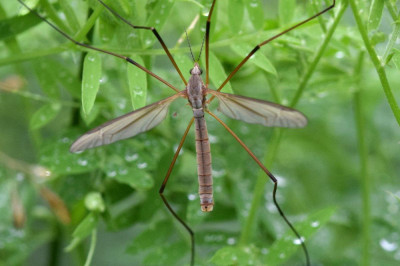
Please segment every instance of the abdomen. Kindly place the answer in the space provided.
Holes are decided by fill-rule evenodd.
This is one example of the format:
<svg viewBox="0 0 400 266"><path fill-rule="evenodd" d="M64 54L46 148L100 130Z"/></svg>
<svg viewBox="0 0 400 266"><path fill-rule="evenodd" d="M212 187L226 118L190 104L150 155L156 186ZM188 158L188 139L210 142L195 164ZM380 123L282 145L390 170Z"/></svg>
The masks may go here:
<svg viewBox="0 0 400 266"><path fill-rule="evenodd" d="M214 203L213 200L213 191L212 184L213 186L212 174L211 159L210 146L207 129L206 122L203 115L203 117L195 117L196 148L198 169L199 192L201 208L203 212L208 212L212 211Z"/></svg>

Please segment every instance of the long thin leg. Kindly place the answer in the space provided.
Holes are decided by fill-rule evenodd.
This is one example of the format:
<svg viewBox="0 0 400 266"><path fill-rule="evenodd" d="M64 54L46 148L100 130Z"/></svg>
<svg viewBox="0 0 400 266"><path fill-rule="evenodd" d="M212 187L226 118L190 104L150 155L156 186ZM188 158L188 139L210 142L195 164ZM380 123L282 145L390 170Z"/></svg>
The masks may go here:
<svg viewBox="0 0 400 266"><path fill-rule="evenodd" d="M190 227L182 220L172 208L165 197L163 193L166 186L171 173L173 169L178 156L186 138L189 131L194 121L194 118L192 118L189 123L183 136L175 153L166 175L162 184L159 190L159 193L164 203L173 216L183 225L190 235L191 241L191 265L194 266L195 248L194 233Z"/></svg>
<svg viewBox="0 0 400 266"><path fill-rule="evenodd" d="M101 0L97 0L107 9L115 16L120 19L124 22L131 27L135 29L141 29L148 30L152 31L152 32L158 40L161 45L169 58L171 62L180 76L185 85L187 85L187 82L179 68L165 43L157 31L154 27L140 26L136 26L132 24L127 20L120 15L114 10L106 4Z"/></svg>
<svg viewBox="0 0 400 266"><path fill-rule="evenodd" d="M262 42L254 47L251 51L236 67L229 75L226 79L220 86L216 91L220 91L226 84L236 73L249 59L252 55L253 55L263 46L281 36L308 22L333 8L335 5L336 0L333 0L333 2L331 5L320 12L304 20L274 36ZM212 96L208 101L208 103L212 101L215 97L216 96ZM206 33L207 35L207 30ZM207 48L206 51L207 53Z"/></svg>
<svg viewBox="0 0 400 266"><path fill-rule="evenodd" d="M115 53L98 48L79 42L75 40L67 34L65 33L52 23L35 11L33 10L25 4L22 0L18 0L23 6L40 18L50 26L66 38L77 45L86 48L107 54L120 58L134 65L147 73L163 83L177 92L179 92L179 89L169 83L154 73L139 64L132 59L128 57Z"/></svg>
<svg viewBox="0 0 400 266"><path fill-rule="evenodd" d="M274 176L262 163L253 153L243 142L225 123L214 114L212 112L208 111L207 112L215 119L231 134L248 153L253 159L268 176L274 184L273 193L273 200L276 207L281 216L296 236L300 242L304 252L306 259L306 264L310 266L310 260L309 256L308 251L302 237L301 236L287 218L278 203L276 198L276 194L278 186L278 180Z"/></svg>
<svg viewBox="0 0 400 266"><path fill-rule="evenodd" d="M206 65L206 88L208 88L209 82L209 37L210 31L211 19L213 12L216 0L214 0L210 9L206 25L205 45L205 49Z"/></svg>

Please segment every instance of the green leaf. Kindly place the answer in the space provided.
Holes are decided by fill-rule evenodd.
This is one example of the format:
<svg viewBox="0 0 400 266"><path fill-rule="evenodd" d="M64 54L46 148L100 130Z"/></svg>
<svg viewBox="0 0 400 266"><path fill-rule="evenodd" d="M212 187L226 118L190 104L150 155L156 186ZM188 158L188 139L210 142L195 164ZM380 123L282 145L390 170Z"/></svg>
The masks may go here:
<svg viewBox="0 0 400 266"><path fill-rule="evenodd" d="M25 31L42 22L42 20L32 13L23 16L19 16L2 20L0 20L0 40L4 40L4 39L18 35L20 33Z"/></svg>
<svg viewBox="0 0 400 266"><path fill-rule="evenodd" d="M214 85L216 90L225 80L226 80L227 76L223 67L219 60L215 55L214 53L210 51L209 56L209 65L210 71L209 69L211 83L212 82ZM234 93L233 92L230 82L229 82L223 87L222 92L230 93ZM202 62L205 67L205 60L203 58ZM203 76L204 74L205 76L205 70L204 72Z"/></svg>
<svg viewBox="0 0 400 266"><path fill-rule="evenodd" d="M60 98L60 94L58 86L58 81L56 75L53 73L59 68L55 67L58 65L53 62L54 61L41 59L37 61L36 61L34 65L35 65L35 72L41 86L41 88L46 95L53 99L58 99Z"/></svg>
<svg viewBox="0 0 400 266"><path fill-rule="evenodd" d="M136 189L143 190L147 190L154 186L154 181L149 172L155 168L157 163L157 158L161 155L155 151L164 148L160 141L153 141L145 140L144 135L141 142L140 140L140 136L136 136L137 141L128 141L124 143L117 143L111 146L107 147L108 154L114 154L114 156L109 156L103 167L107 177L128 185ZM146 150L148 146L150 150ZM144 144L146 148L142 147Z"/></svg>
<svg viewBox="0 0 400 266"><path fill-rule="evenodd" d="M127 64L127 71L129 88L133 109L138 109L146 105L147 87L147 73L139 69L135 66L131 64ZM131 58L139 64L144 66L144 60L139 56L132 56Z"/></svg>
<svg viewBox="0 0 400 266"><path fill-rule="evenodd" d="M296 1L294 0L280 0L279 3L279 15L280 25L283 26L289 25L292 21L295 13Z"/></svg>
<svg viewBox="0 0 400 266"><path fill-rule="evenodd" d="M94 150L87 151L80 153L70 153L69 149L74 139L77 138L77 134L67 134L60 137L54 139L48 140L40 147L40 164L47 167L55 175L69 174L86 173L92 171L97 168L100 160L95 154Z"/></svg>
<svg viewBox="0 0 400 266"><path fill-rule="evenodd" d="M373 0L371 4L368 20L368 31L377 30L380 24L382 17L384 4L384 0Z"/></svg>
<svg viewBox="0 0 400 266"><path fill-rule="evenodd" d="M83 69L82 92L82 105L84 114L87 115L89 114L93 107L96 97L100 85L101 71L101 56L96 52L90 52L85 56Z"/></svg>
<svg viewBox="0 0 400 266"><path fill-rule="evenodd" d="M128 247L127 252L131 254L140 254L150 249L153 249L164 243L171 233L171 227L174 227L169 220L164 220L157 223L148 224L146 229L136 237Z"/></svg>
<svg viewBox="0 0 400 266"><path fill-rule="evenodd" d="M157 1L155 5L152 9L153 11L150 16L147 20L146 25L154 27L160 34L160 32L168 17L174 4L175 4L175 1ZM157 39L152 32L147 30L148 31L143 32L143 36L144 44L147 48L156 42L158 42Z"/></svg>
<svg viewBox="0 0 400 266"><path fill-rule="evenodd" d="M255 263L256 259L256 255L260 252L254 247L250 247L246 246L247 247L240 246L242 247L236 247L228 246L218 250L211 259L210 262L216 265L259 265Z"/></svg>
<svg viewBox="0 0 400 266"><path fill-rule="evenodd" d="M80 24L74 12L74 9L72 8L69 0L63 0L59 1L60 6L63 11L65 15L65 17L69 25L73 32L77 32L79 30L80 26Z"/></svg>
<svg viewBox="0 0 400 266"><path fill-rule="evenodd" d="M249 59L248 64L253 63L266 72L275 75L273 76L277 76L277 72L275 68L268 58L259 51L256 53ZM231 45L232 50L237 54L242 57L245 58L254 47L249 46L251 45L241 44L235 44Z"/></svg>
<svg viewBox="0 0 400 266"><path fill-rule="evenodd" d="M300 242L296 237L290 229L282 237L273 244L269 250L268 254L265 255L264 261L268 261L269 264L274 265L282 265L286 261L301 247ZM297 230L306 240L311 238L312 235L316 233L317 230L327 223L336 210L335 206L318 211L312 214L305 220L294 225Z"/></svg>
<svg viewBox="0 0 400 266"><path fill-rule="evenodd" d="M236 34L240 32L243 20L244 12L244 5L243 0L230 0L228 3L228 17L231 31Z"/></svg>
<svg viewBox="0 0 400 266"><path fill-rule="evenodd" d="M41 128L46 125L54 119L57 115L61 109L61 105L58 103L49 103L45 105L44 105L33 114L30 120L30 129L32 130L36 130Z"/></svg>
<svg viewBox="0 0 400 266"><path fill-rule="evenodd" d="M93 230L97 227L98 221L98 214L93 212L91 212L83 219L74 231L72 235L73 237L70 244L64 249L68 252L69 252L73 250L82 240L91 234Z"/></svg>
<svg viewBox="0 0 400 266"><path fill-rule="evenodd" d="M262 28L264 23L264 15L261 1L259 0L244 0L246 1L246 5L250 20L254 28L258 30Z"/></svg>
<svg viewBox="0 0 400 266"><path fill-rule="evenodd" d="M154 181L150 174L145 171L142 167L144 167L146 163L138 163L131 166L122 167L116 164L108 164L105 169L108 177L110 178L114 178L118 181L122 183L126 184L136 189L143 190L147 190L154 186Z"/></svg>

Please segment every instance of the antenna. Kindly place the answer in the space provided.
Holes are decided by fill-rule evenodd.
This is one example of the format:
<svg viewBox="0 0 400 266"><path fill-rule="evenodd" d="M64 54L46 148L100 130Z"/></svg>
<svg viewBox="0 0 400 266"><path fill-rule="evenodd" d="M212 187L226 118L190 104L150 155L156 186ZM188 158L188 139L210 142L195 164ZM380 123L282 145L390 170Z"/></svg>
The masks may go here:
<svg viewBox="0 0 400 266"><path fill-rule="evenodd" d="M197 63L200 59L200 58L202 51L205 41L206 34L205 33L203 39L199 54L197 61Z"/></svg>
<svg viewBox="0 0 400 266"><path fill-rule="evenodd" d="M190 51L193 61L193 62L197 62L196 61L194 57L190 42L187 31L185 28L185 32L186 36Z"/></svg>

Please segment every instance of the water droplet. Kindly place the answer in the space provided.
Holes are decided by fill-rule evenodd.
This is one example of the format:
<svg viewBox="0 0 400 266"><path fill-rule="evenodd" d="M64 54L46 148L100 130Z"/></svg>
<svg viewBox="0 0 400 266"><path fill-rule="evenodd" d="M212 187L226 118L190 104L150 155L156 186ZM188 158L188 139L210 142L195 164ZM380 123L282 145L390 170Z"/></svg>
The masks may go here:
<svg viewBox="0 0 400 266"><path fill-rule="evenodd" d="M391 242L386 239L381 239L379 242L380 246L386 251L390 252L394 251L398 248L398 244L394 242Z"/></svg>
<svg viewBox="0 0 400 266"><path fill-rule="evenodd" d="M21 182L22 181L26 178L25 177L24 173L18 172L16 175L16 180Z"/></svg>
<svg viewBox="0 0 400 266"><path fill-rule="evenodd" d="M138 157L139 157L137 153L133 153L135 154L129 154L125 155L125 160L128 162L134 161L138 159Z"/></svg>
<svg viewBox="0 0 400 266"><path fill-rule="evenodd" d="M318 221L313 221L311 224L312 228L313 226L314 228L319 226L320 224L320 222Z"/></svg>
<svg viewBox="0 0 400 266"><path fill-rule="evenodd" d="M146 39L145 42L146 45L150 45L152 42L152 40L150 39Z"/></svg>
<svg viewBox="0 0 400 266"><path fill-rule="evenodd" d="M293 240L293 244L297 245L301 245L304 241L305 240L304 237L302 237L299 239L297 238Z"/></svg>
<svg viewBox="0 0 400 266"><path fill-rule="evenodd" d="M159 24L160 22L159 18L158 20L157 18L155 21L155 24Z"/></svg>
<svg viewBox="0 0 400 266"><path fill-rule="evenodd" d="M78 164L82 166L86 166L88 163L88 161L84 159L80 158L79 158L77 162Z"/></svg>
<svg viewBox="0 0 400 266"><path fill-rule="evenodd" d="M210 143L212 143L213 144L218 142L218 137L213 135L209 134L209 139Z"/></svg>
<svg viewBox="0 0 400 266"><path fill-rule="evenodd" d="M126 101L125 100L121 100L117 105L118 105L118 108L122 110L125 109L126 105Z"/></svg>
<svg viewBox="0 0 400 266"><path fill-rule="evenodd" d="M221 242L224 238L224 236L219 234L213 234L211 235L206 235L204 239L206 241L204 242L213 243L217 243Z"/></svg>
<svg viewBox="0 0 400 266"><path fill-rule="evenodd" d="M225 169L218 170L214 170L213 168L212 173L213 177L218 178L222 177L226 174Z"/></svg>
<svg viewBox="0 0 400 266"><path fill-rule="evenodd" d="M231 237L227 239L227 244L230 245L234 245L236 243L236 239L232 237Z"/></svg>
<svg viewBox="0 0 400 266"><path fill-rule="evenodd" d="M126 175L128 172L128 170L124 168L125 169L119 169L119 171L118 171L120 175Z"/></svg>
<svg viewBox="0 0 400 266"><path fill-rule="evenodd" d="M287 181L284 177L277 175L274 176L277 178L279 187L281 188L287 186Z"/></svg>
<svg viewBox="0 0 400 266"><path fill-rule="evenodd" d="M286 257L285 253L280 253L279 256L281 259L285 258Z"/></svg>
<svg viewBox="0 0 400 266"><path fill-rule="evenodd" d="M137 166L139 169L143 169L147 167L149 165L145 162L141 162L143 163L138 163Z"/></svg>
<svg viewBox="0 0 400 266"><path fill-rule="evenodd" d="M141 90L134 90L133 92L135 96L139 96L143 95L143 91Z"/></svg>
<svg viewBox="0 0 400 266"><path fill-rule="evenodd" d="M269 202L268 201L265 205L266 209L271 213L276 213L277 211L276 207L273 203Z"/></svg>
<svg viewBox="0 0 400 266"><path fill-rule="evenodd" d="M345 56L344 52L340 51L339 51L335 53L335 57L339 59L343 58Z"/></svg>
<svg viewBox="0 0 400 266"><path fill-rule="evenodd" d="M194 194L189 194L188 197L189 200L192 201L196 199L196 195Z"/></svg>
<svg viewBox="0 0 400 266"><path fill-rule="evenodd" d="M267 248L262 248L261 251L262 254L268 254L269 252Z"/></svg>
<svg viewBox="0 0 400 266"><path fill-rule="evenodd" d="M248 210L242 210L240 213L242 217L248 217L249 213Z"/></svg>
<svg viewBox="0 0 400 266"><path fill-rule="evenodd" d="M105 75L100 78L100 83L103 84L107 82L108 80L108 76Z"/></svg>
<svg viewBox="0 0 400 266"><path fill-rule="evenodd" d="M113 170L108 172L107 171L107 176L113 178L111 177L115 177L117 174L117 172Z"/></svg>
<svg viewBox="0 0 400 266"><path fill-rule="evenodd" d="M128 33L128 38L136 38L137 36L137 34L135 33L130 33L129 35Z"/></svg>
<svg viewBox="0 0 400 266"><path fill-rule="evenodd" d="M94 60L95 62L95 57L91 56L88 56L88 60L93 62ZM91 77L93 76L92 74Z"/></svg>

